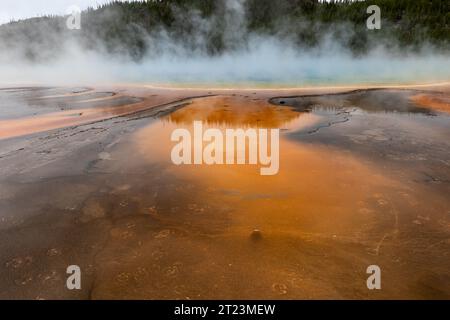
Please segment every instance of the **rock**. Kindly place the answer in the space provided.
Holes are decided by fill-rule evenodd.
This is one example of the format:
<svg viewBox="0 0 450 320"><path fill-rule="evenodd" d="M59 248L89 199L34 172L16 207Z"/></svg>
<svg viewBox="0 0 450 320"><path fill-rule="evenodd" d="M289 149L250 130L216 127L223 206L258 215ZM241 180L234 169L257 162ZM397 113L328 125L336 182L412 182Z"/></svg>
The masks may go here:
<svg viewBox="0 0 450 320"><path fill-rule="evenodd" d="M258 229L254 229L251 234L250 238L254 241L257 241L262 239L262 232Z"/></svg>

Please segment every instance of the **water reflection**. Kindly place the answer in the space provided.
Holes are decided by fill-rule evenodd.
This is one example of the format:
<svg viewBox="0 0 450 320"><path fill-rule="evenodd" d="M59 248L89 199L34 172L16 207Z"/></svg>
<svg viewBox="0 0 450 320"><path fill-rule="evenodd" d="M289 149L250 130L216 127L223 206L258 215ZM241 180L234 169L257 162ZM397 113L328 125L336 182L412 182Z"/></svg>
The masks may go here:
<svg viewBox="0 0 450 320"><path fill-rule="evenodd" d="M4 139L57 129L97 121L108 118L129 114L144 109L148 107L143 99L109 92L96 92L90 89L74 88L70 89L56 88L40 89L25 88L16 90L0 90L0 109L0 139Z"/></svg>
<svg viewBox="0 0 450 320"><path fill-rule="evenodd" d="M412 99L419 92L411 90L389 90L378 89L374 90L356 90L350 93L321 95L316 95L282 98L274 98L269 101L277 105L285 105L290 106L299 111L310 111L319 107L331 109L352 108L357 108L370 113L414 113L433 114L432 106L425 104L416 104Z"/></svg>

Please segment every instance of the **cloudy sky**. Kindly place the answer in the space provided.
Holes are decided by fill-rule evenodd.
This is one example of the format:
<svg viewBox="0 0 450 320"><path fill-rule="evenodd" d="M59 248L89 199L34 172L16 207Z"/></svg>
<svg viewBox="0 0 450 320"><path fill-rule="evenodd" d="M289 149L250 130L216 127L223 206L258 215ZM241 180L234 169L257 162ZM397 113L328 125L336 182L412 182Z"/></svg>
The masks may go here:
<svg viewBox="0 0 450 320"><path fill-rule="evenodd" d="M36 0L0 0L0 24L6 23L14 19L21 19L39 16L47 14L65 14L69 7L74 5L84 9L90 6L96 7L99 4L110 2L110 0Z"/></svg>

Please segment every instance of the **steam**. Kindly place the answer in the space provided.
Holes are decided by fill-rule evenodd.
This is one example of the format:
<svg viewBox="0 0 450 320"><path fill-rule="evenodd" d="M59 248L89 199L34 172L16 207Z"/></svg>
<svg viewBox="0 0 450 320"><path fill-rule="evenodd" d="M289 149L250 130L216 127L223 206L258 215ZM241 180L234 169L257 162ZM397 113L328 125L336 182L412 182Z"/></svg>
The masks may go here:
<svg viewBox="0 0 450 320"><path fill-rule="evenodd" d="M129 32L130 36L138 32L145 40L146 54L138 59L133 58L125 44L115 43L113 49L92 39L90 45L74 31L55 32L55 25L41 23L36 34L45 34L46 38L36 47L30 48L26 36L17 43L12 43L3 37L0 43L0 82L4 84L21 83L58 84L86 84L131 82L181 84L204 83L220 85L259 84L289 85L370 83L441 81L450 79L450 57L443 53L439 53L430 46L425 46L418 52L410 54L386 48L383 44L376 44L364 55L356 56L341 44L333 40L333 32L345 32L351 34L351 28L343 24L334 26L332 32L322 38L320 44L312 48L298 45L289 34L289 30L308 26L291 25L281 21L276 34L263 34L249 33L246 29L245 0L228 0L216 15L205 19L195 9L175 20L187 31L177 35L161 28L148 33L136 27ZM206 39L212 36L218 28L224 29L223 46L227 49L220 53L210 52ZM39 53L41 59L27 59L29 50ZM120 13L111 11L108 18ZM14 34L14 38L19 38L19 34Z"/></svg>

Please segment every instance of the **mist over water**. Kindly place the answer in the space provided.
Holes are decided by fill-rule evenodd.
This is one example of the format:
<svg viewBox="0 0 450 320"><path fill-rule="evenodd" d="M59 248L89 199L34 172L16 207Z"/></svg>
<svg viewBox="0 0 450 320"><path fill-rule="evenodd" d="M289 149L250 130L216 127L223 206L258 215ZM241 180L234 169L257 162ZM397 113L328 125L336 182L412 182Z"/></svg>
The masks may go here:
<svg viewBox="0 0 450 320"><path fill-rule="evenodd" d="M270 35L265 35L247 32L244 6L245 0L228 0L220 17L203 18L195 11L189 13L190 20L187 25L195 26L193 33L188 40L174 39L170 33L165 30L156 30L150 34L145 33L146 45L150 50L140 59L132 59L127 53L126 44L116 45L113 53L100 42L88 49L76 32L68 32L63 39L54 36L51 28L43 31L52 40L31 49L51 58L39 60L27 60L27 43L10 46L0 42L0 82L5 84L18 83L63 84L131 83L150 83L155 84L226 86L232 85L281 86L326 85L364 83L370 84L387 83L408 83L446 81L450 79L450 56L433 49L431 45L424 45L421 50L408 54L404 51L388 49L382 44L374 44L366 54L356 55L334 39L332 34L322 37L321 43L313 48L298 46L286 32L286 26L279 26L280 32ZM207 53L206 35L217 26L219 18L223 20L224 36L223 41L228 49L218 54ZM351 27L341 23L334 28L351 34ZM110 15L118 14L112 11Z"/></svg>
<svg viewBox="0 0 450 320"><path fill-rule="evenodd" d="M103 82L108 83L123 82L176 83L243 84L265 84L296 85L350 83L384 83L450 80L450 57L429 53L406 56L392 56L380 50L364 57L356 57L337 51L299 52L285 43L270 39L259 39L248 49L211 57L206 55L188 56L166 52L157 57L147 57L138 62L102 55L96 52L86 52L74 45L56 60L38 63L32 63L13 59L1 60L0 81L4 83L20 82L59 83L66 84Z"/></svg>

